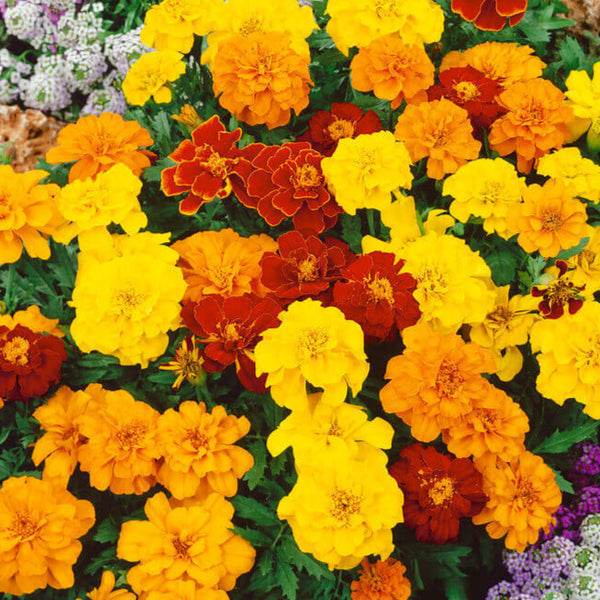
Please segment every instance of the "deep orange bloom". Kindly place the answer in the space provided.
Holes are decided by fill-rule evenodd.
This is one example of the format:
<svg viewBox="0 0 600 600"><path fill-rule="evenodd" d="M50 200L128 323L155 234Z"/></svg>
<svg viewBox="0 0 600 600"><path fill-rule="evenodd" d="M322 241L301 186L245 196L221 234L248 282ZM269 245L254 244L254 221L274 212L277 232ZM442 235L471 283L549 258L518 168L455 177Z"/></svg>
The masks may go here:
<svg viewBox="0 0 600 600"><path fill-rule="evenodd" d="M48 151L46 158L47 162L54 164L65 162L77 161L72 167L69 173L69 182L79 179L83 180L108 170L117 163L122 163L129 167L134 174L139 176L146 167L150 166L154 154L139 147L151 146L154 142L149 133L135 121L124 121L121 115L105 112L98 117L94 115L82 117L74 124L69 124L58 133L57 146Z"/></svg>
<svg viewBox="0 0 600 600"><path fill-rule="evenodd" d="M449 100L443 99L416 105L409 105L399 117L394 133L396 138L404 142L414 163L428 156L427 173L430 178L441 179L447 174L456 172L459 167L478 157L482 144L473 137L469 113Z"/></svg>
<svg viewBox="0 0 600 600"><path fill-rule="evenodd" d="M499 31L505 27L508 19L508 23L511 27L519 23L522 19L527 8L528 0L452 0L451 8L455 12L459 14L466 20L473 23L478 29L489 31Z"/></svg>
<svg viewBox="0 0 600 600"><path fill-rule="evenodd" d="M561 148L569 136L568 124L574 119L573 111L565 102L566 96L549 81L542 79L534 79L527 82L516 83L507 88L498 98L498 104L508 112L493 123L489 136L490 147L503 157L516 151L518 171L529 173L539 158L547 154L553 149Z"/></svg>
<svg viewBox="0 0 600 600"><path fill-rule="evenodd" d="M372 563L366 558L360 563L359 580L351 582L351 600L408 600L411 593L411 583L404 575L406 568L400 561L390 558Z"/></svg>
<svg viewBox="0 0 600 600"><path fill-rule="evenodd" d="M290 119L292 108L297 115L308 106L309 87L312 83L308 68L310 57L296 53L290 46L287 38L277 33L267 33L257 32L246 35L233 35L219 44L219 50L211 66L213 78L213 90L221 105L235 115L238 119L251 125L266 124L270 129L287 124Z"/></svg>

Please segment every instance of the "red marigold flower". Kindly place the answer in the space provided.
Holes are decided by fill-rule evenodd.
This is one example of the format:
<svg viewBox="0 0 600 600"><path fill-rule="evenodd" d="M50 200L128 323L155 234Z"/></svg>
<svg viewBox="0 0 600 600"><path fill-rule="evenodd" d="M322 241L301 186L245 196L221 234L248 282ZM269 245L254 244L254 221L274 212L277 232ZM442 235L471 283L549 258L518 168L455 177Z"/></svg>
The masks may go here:
<svg viewBox="0 0 600 600"><path fill-rule="evenodd" d="M51 385L59 380L63 361L67 358L64 342L55 336L36 333L30 329L21 325L16 325L12 330L5 326L0 326L0 397L9 401L26 401L33 397L45 394Z"/></svg>
<svg viewBox="0 0 600 600"><path fill-rule="evenodd" d="M455 12L461 15L466 21L473 22L476 27L482 30L493 31L499 31L505 27L507 23L507 18L511 27L519 23L523 17L527 8L528 0L452 0L451 8Z"/></svg>
<svg viewBox="0 0 600 600"><path fill-rule="evenodd" d="M350 103L333 103L330 111L319 111L310 119L308 128L305 133L300 136L297 141L309 142L312 147L325 156L331 156L335 150L340 139L348 137L354 138L362 134L373 133L384 129L378 116L373 110L369 110L365 113L358 107Z"/></svg>
<svg viewBox="0 0 600 600"><path fill-rule="evenodd" d="M327 294L333 282L340 278L341 269L355 259L347 244L334 238L325 238L324 242L311 232L305 233L294 230L280 236L277 241L279 247L278 252L268 252L263 255L260 265L262 270L261 283L273 292L273 296L285 305L295 300L311 297L322 301L325 306L331 304L332 294Z"/></svg>
<svg viewBox="0 0 600 600"><path fill-rule="evenodd" d="M400 460L390 466L389 471L404 492L404 515L406 525L415 529L417 541L440 544L456 541L458 536L460 519L464 517L472 517L481 512L488 499L482 490L483 480L481 475L470 460L466 458L456 459L438 452L432 447L425 447L419 443L414 443L400 452Z"/></svg>
<svg viewBox="0 0 600 600"><path fill-rule="evenodd" d="M199 341L206 344L203 352L204 362L202 366L206 372L214 373L224 370L227 366L235 364L238 377L243 386L257 394L265 391L266 374L257 379L256 375L253 351L263 331L276 327L280 324L278 317L281 307L273 300L269 298L261 299L253 295L224 298L218 295L210 295L195 303L186 303L183 308L181 314L186 327L199 337Z"/></svg>
<svg viewBox="0 0 600 600"><path fill-rule="evenodd" d="M190 215L195 214L201 205L210 201L216 196L226 198L232 191L235 176L246 177L250 171L250 164L235 145L243 134L239 128L229 133L216 114L195 129L192 134L192 140L184 140L169 156L177 165L163 170L161 174L161 189L168 197L184 193L189 193L180 203L179 209L183 214Z"/></svg>
<svg viewBox="0 0 600 600"><path fill-rule="evenodd" d="M321 233L336 224L338 214L343 211L330 194L325 184L321 168L322 155L305 142L289 142L279 146L265 146L261 144L252 144L243 149L242 153L251 163L251 172L245 179L245 190L235 192L239 200L246 206L257 210L269 225L274 226L279 225L286 217L292 217L295 228L299 230L311 230L317 233Z"/></svg>
<svg viewBox="0 0 600 600"><path fill-rule="evenodd" d="M439 83L428 89L428 97L430 101L440 99L444 97L465 109L469 114L472 123L476 132L481 127L488 129L493 121L504 111L496 101L496 96L502 92L503 88L498 82L487 77L480 71L470 66L447 69L439 74Z"/></svg>
<svg viewBox="0 0 600 600"><path fill-rule="evenodd" d="M412 293L416 287L416 281L409 273L400 273L405 261L401 260L397 262L394 253L376 251L361 256L341 272L342 281L336 283L334 287L334 303L344 314L348 318L360 324L368 341L380 341L392 339L398 331L415 324L420 318L419 306Z"/></svg>
<svg viewBox="0 0 600 600"><path fill-rule="evenodd" d="M564 306L567 305L570 314L574 314L583 306L584 300L580 295L586 286L575 286L568 275L568 264L563 260L557 260L554 265L558 270L557 277L545 285L536 285L531 288L531 295L534 297L542 297L542 301L538 304L538 309L546 319L556 319L561 317L564 313Z"/></svg>

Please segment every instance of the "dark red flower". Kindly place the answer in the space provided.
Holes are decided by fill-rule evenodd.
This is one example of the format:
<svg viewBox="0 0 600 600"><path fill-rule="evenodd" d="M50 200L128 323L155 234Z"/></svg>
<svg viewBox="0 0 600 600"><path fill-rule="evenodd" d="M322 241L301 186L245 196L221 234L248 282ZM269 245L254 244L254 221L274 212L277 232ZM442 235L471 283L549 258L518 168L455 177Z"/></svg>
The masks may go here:
<svg viewBox="0 0 600 600"><path fill-rule="evenodd" d="M260 265L262 270L261 283L273 292L274 299L288 305L292 301L310 297L321 300L324 305L331 304L332 294L328 293L333 282L340 278L340 271L355 258L347 244L334 238L326 238L323 242L315 235L294 230L281 235L277 240L279 248L277 253L268 252L263 255Z"/></svg>
<svg viewBox="0 0 600 600"><path fill-rule="evenodd" d="M444 97L465 109L469 114L472 124L476 130L480 127L488 129L493 121L504 112L496 101L496 97L504 90L498 82L488 78L481 72L470 66L453 68L440 72L438 77L439 83L431 87L428 91L428 101L438 100Z"/></svg>
<svg viewBox="0 0 600 600"><path fill-rule="evenodd" d="M380 119L374 111L369 110L365 113L358 107L349 103L333 103L330 111L318 111L310 120L308 130L296 140L309 142L311 146L325 156L331 156L335 150L340 139L347 137L354 138L362 134L374 133L383 129Z"/></svg>
<svg viewBox="0 0 600 600"><path fill-rule="evenodd" d="M368 341L380 341L392 339L398 331L415 324L421 316L418 303L413 296L417 281L409 274L400 272L404 264L403 260L396 261L395 254L377 251L362 256L341 271L341 280L334 285L334 305L342 311L346 317L360 324Z"/></svg>
<svg viewBox="0 0 600 600"><path fill-rule="evenodd" d="M277 316L282 308L273 300L269 298L262 299L252 295L224 298L218 295L209 295L195 303L185 303L181 313L186 327L199 337L199 341L206 344L202 352L204 359L203 367L206 372L212 373L222 371L228 366L234 364L241 383L249 390L258 393L265 391L266 375L256 378L253 350L258 342L263 331L281 324Z"/></svg>
<svg viewBox="0 0 600 600"><path fill-rule="evenodd" d="M433 447L425 447L419 443L414 443L403 450L400 454L400 459L389 467L389 471L403 491L405 500L403 508L406 525L415 529L417 541L440 544L456 541L458 536L460 519L464 517L473 517L481 511L487 502L487 497L482 490L482 477L470 460L466 458L457 459L440 453Z"/></svg>
<svg viewBox="0 0 600 600"><path fill-rule="evenodd" d="M580 295L586 286L575 286L567 274L568 266L566 262L562 260L556 260L555 265L559 271L557 277L545 285L537 285L532 287L531 291L531 295L535 297L542 297L542 301L538 304L538 309L546 319L556 319L561 317L564 313L564 306L567 305L570 314L574 314L583 306L584 300Z"/></svg>
<svg viewBox="0 0 600 600"><path fill-rule="evenodd" d="M461 15L466 21L473 22L476 27L482 30L493 31L499 31L505 27L508 19L509 26L513 26L520 22L526 12L528 0L452 0L451 8L455 12Z"/></svg>
<svg viewBox="0 0 600 600"><path fill-rule="evenodd" d="M344 212L327 190L321 168L322 155L310 147L309 143L289 142L279 146L265 146L261 144L252 144L243 149L243 154L251 163L251 173L246 178L243 192L236 191L239 200L246 206L257 210L269 225L274 226L279 225L286 217L292 217L295 228L299 230L311 230L317 233L321 233L336 224L338 214Z"/></svg>
<svg viewBox="0 0 600 600"><path fill-rule="evenodd" d="M33 397L45 394L51 385L59 380L63 361L67 358L64 342L55 336L36 333L28 328L17 324L12 330L5 326L0 327L0 398L10 401L26 401Z"/></svg>
<svg viewBox="0 0 600 600"><path fill-rule="evenodd" d="M214 199L214 197L227 198L236 184L249 174L251 164L241 156L241 151L235 146L242 134L241 128L229 133L216 115L195 129L192 134L192 140L184 140L169 156L177 165L163 170L161 174L161 187L166 196L171 196L185 193L189 193L180 203L179 210L187 215L195 214L201 205Z"/></svg>

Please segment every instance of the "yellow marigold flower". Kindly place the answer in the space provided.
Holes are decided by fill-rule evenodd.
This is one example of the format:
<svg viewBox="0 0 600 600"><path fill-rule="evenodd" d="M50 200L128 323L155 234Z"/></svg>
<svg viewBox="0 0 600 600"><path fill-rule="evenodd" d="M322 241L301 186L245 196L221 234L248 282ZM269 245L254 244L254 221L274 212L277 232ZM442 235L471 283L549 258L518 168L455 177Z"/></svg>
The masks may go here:
<svg viewBox="0 0 600 600"><path fill-rule="evenodd" d="M369 448L360 459L346 459L331 461L322 461L319 467L300 470L297 482L289 494L280 501L277 512L280 519L288 521L299 549L328 564L329 568L348 569L355 568L366 555L377 554L385 560L393 551L392 528L403 519L403 494L393 478L389 474L386 467L387 457L383 451Z"/></svg>
<svg viewBox="0 0 600 600"><path fill-rule="evenodd" d="M336 202L349 214L354 215L358 208L373 208L382 210L391 203L391 193L401 188L410 188L413 178L410 168L411 160L405 145L395 139L393 134L387 130L373 133L360 135L355 138L344 138L339 141L336 149L332 156L323 159L321 165L328 187L335 195Z"/></svg>
<svg viewBox="0 0 600 600"><path fill-rule="evenodd" d="M167 103L172 101L172 94L168 84L175 81L185 72L186 66L182 59L182 54L173 50L157 50L143 55L131 66L122 83L122 89L128 104L143 106L152 97L156 103Z"/></svg>
<svg viewBox="0 0 600 600"><path fill-rule="evenodd" d="M4 481L0 489L0 592L19 596L50 587L57 589L71 588L74 584L73 566L83 549L79 540L94 524L95 514L93 505L86 500L79 500L65 489L55 487L49 482L30 477L12 477Z"/></svg>
<svg viewBox="0 0 600 600"><path fill-rule="evenodd" d="M472 518L476 525L487 524L486 529L491 538L497 539L506 535L505 544L507 548L521 552L529 545L537 542L541 528L548 534L550 525L555 522L553 515L561 504L562 496L555 479L555 474L544 462L542 458L526 451L510 464L497 460L492 456L487 460L476 463L484 478L483 490L490 499L480 514Z"/></svg>
<svg viewBox="0 0 600 600"><path fill-rule="evenodd" d="M589 240L580 252L566 260L568 267L573 270L569 271L570 279L575 286L586 286L581 294L591 299L596 291L600 291L600 227L593 227L591 231Z"/></svg>
<svg viewBox="0 0 600 600"><path fill-rule="evenodd" d="M194 41L194 35L203 36L207 35L214 27L211 17L214 11L214 7L218 5L218 0L163 0L160 4L151 6L145 15L144 26L140 34L140 39L146 46L160 50L171 50L180 52L185 54L191 51Z"/></svg>
<svg viewBox="0 0 600 600"><path fill-rule="evenodd" d="M538 174L557 179L570 186L576 191L576 195L597 204L600 200L600 166L589 159L583 158L579 149L575 147L568 147L544 156L539 161L537 170Z"/></svg>
<svg viewBox="0 0 600 600"><path fill-rule="evenodd" d="M143 494L155 484L161 453L158 442L157 428L159 413L145 402L137 401L125 390L110 391L102 390L95 410L85 411L74 421L81 435L87 438L87 442L79 447L78 456L81 470L89 473L91 486L101 490L109 489L115 494Z"/></svg>
<svg viewBox="0 0 600 600"><path fill-rule="evenodd" d="M104 571L102 574L100 586L94 589L85 596L90 600L136 600L136 595L123 589L113 590L116 582L114 574L109 571Z"/></svg>
<svg viewBox="0 0 600 600"><path fill-rule="evenodd" d="M332 460L338 459L356 458L365 445L383 449L391 449L393 433L393 427L380 417L369 421L368 416L362 407L345 403L335 406L329 405L321 402L321 394L310 394L308 398L309 402L309 411L297 410L281 422L278 427L267 439L267 448L273 456L280 455L289 445L293 448L296 464L319 464L329 456Z"/></svg>
<svg viewBox="0 0 600 600"><path fill-rule="evenodd" d="M206 499L183 505L173 500L169 501L164 493L158 493L147 500L145 505L146 521L128 521L123 523L117 547L117 556L122 559L139 564L132 567L127 574L128 582L136 593L158 591L178 581L188 586L188 581L193 582L197 594L204 588L215 588L228 591L234 588L237 577L249 571L254 562L255 550L241 537L234 534L231 519L234 512L233 506L221 494L211 493Z"/></svg>
<svg viewBox="0 0 600 600"><path fill-rule="evenodd" d="M55 184L38 185L49 173L40 169L22 173L16 173L10 165L0 165L0 264L16 262L21 257L23 246L32 258L40 258L46 260L50 257L50 249L47 238L54 230L57 213L53 196L60 190Z"/></svg>
<svg viewBox="0 0 600 600"><path fill-rule="evenodd" d="M305 408L307 404L306 383L325 389L322 399L325 403L339 404L346 399L348 385L354 396L359 392L370 369L364 349L364 337L361 327L355 322L346 319L337 307L325 307L318 301L308 299L295 302L279 314L281 326L263 331L262 339L255 348L256 375L268 374L266 383L275 402L290 409Z"/></svg>
<svg viewBox="0 0 600 600"><path fill-rule="evenodd" d="M568 399L573 398L586 406L582 411L596 419L600 419L600 304L593 302L585 302L582 308L573 315L565 313L560 319L544 319L535 324L531 332L531 346L534 353L539 352L537 359L540 369L536 384L537 389L543 396L552 400L561 405Z"/></svg>
<svg viewBox="0 0 600 600"><path fill-rule="evenodd" d="M398 119L394 133L395 137L405 143L411 158L415 162L427 156L427 175L434 179L442 179L446 174L455 172L463 165L479 156L481 145L472 135L473 129L467 111L445 98L415 105L408 105Z"/></svg>
<svg viewBox="0 0 600 600"><path fill-rule="evenodd" d="M260 282L262 271L260 265L261 258L265 252L277 252L278 243L266 234L253 235L246 239L231 229L223 229L219 231L201 231L176 242L171 247L179 253L178 265L181 269L187 285L183 300L197 302L207 295L216 294L226 297L239 296L252 293L264 298L268 291Z"/></svg>
<svg viewBox="0 0 600 600"><path fill-rule="evenodd" d="M487 77L499 82L506 87L520 81L527 81L541 77L546 64L537 57L533 55L534 51L530 46L504 42L485 42L464 51L452 51L447 53L441 63L440 72L452 68L470 66L480 71Z"/></svg>
<svg viewBox="0 0 600 600"><path fill-rule="evenodd" d="M247 434L250 428L250 423L247 418L228 415L223 406L216 406L211 412L207 412L205 404L188 401L179 404L179 410L169 409L160 416L158 423L158 440L162 448L164 461L159 469L158 481L166 487L175 498L181 499L195 496L202 487L231 497L237 493L238 481L254 464L254 460L250 452L233 444Z"/></svg>
<svg viewBox="0 0 600 600"><path fill-rule="evenodd" d="M483 158L472 161L459 168L457 172L449 177L444 181L443 194L454 198L449 208L450 214L458 220L464 223L472 216L484 219L483 228L488 233L496 233L506 240L512 235L506 227L506 216L510 206L521 203L523 193L526 188L525 178L520 177L512 164L500 158L492 159Z"/></svg>
<svg viewBox="0 0 600 600"><path fill-rule="evenodd" d="M184 125L191 134L197 127L203 123L203 121L198 114L196 110L192 105L188 104L184 104L181 109L179 114L175 114L171 116L174 120L178 121Z"/></svg>
<svg viewBox="0 0 600 600"><path fill-rule="evenodd" d="M139 233L131 236L110 234L105 230L95 230L80 234L79 268L70 305L76 308L76 316L71 325L71 333L75 342L83 352L97 351L117 357L122 365L140 364L144 369L153 360L162 355L168 346L168 331L177 328L180 322L180 302L184 294L185 284L181 270L175 266L178 256L176 251L164 245L170 234Z"/></svg>
<svg viewBox="0 0 600 600"><path fill-rule="evenodd" d="M511 461L518 458L525 450L524 442L526 434L529 430L529 420L527 415L521 408L518 403L514 401L503 391L489 384L487 395L473 399L472 404L472 410L461 419L453 422L443 433L443 440L449 451L459 458L472 456L477 459L489 454L500 458L506 461Z"/></svg>
<svg viewBox="0 0 600 600"><path fill-rule="evenodd" d="M95 179L76 180L62 188L57 198L57 208L66 222L60 225L53 234L53 238L60 243L67 244L81 232L98 227L106 227L112 223L120 224L127 234L134 234L147 225L147 218L140 207L138 196L142 188L142 181L124 164L118 162L108 170L97 175Z"/></svg>
<svg viewBox="0 0 600 600"><path fill-rule="evenodd" d="M326 11L331 17L327 26L327 31L334 41L337 47L346 56L350 47L365 47L377 38L390 34L399 35L405 43L412 44L432 43L440 40L444 29L444 15L441 7L431 0L329 0Z"/></svg>
<svg viewBox="0 0 600 600"><path fill-rule="evenodd" d="M173 580L167 582L157 590L153 590L146 594L139 595L139 600L229 600L229 597L225 591L213 588L198 588L194 581Z"/></svg>
<svg viewBox="0 0 600 600"><path fill-rule="evenodd" d="M431 323L432 328L454 332L463 324L481 323L492 309L494 302L494 294L488 287L491 275L490 269L478 253L471 250L464 240L448 235L441 235L431 232L404 246L401 256L406 262L402 270L411 274L417 281L417 287L413 295L418 302L422 314L421 322Z"/></svg>
<svg viewBox="0 0 600 600"><path fill-rule="evenodd" d="M571 71L565 82L567 89L565 93L569 105L573 110L576 119L569 126L571 133L571 139L575 140L589 130L588 141L597 137L600 129L600 63L596 62L593 68L593 75L591 79L586 71Z"/></svg>
<svg viewBox="0 0 600 600"><path fill-rule="evenodd" d="M506 218L507 228L514 234L518 234L517 242L527 253L534 253L537 249L544 258L555 257L560 251L575 246L590 233L590 228L587 224L586 206L574 197L574 189L565 185L562 181L550 179L542 186L534 183L526 189L523 196L523 203L514 205L510 208Z"/></svg>
<svg viewBox="0 0 600 600"><path fill-rule="evenodd" d="M50 319L42 315L39 306L33 305L24 310L15 312L12 316L8 314L0 315L0 326L5 326L12 330L18 324L27 327L33 331L39 333L47 333L60 338L64 337L64 332L58 328L59 319Z"/></svg>

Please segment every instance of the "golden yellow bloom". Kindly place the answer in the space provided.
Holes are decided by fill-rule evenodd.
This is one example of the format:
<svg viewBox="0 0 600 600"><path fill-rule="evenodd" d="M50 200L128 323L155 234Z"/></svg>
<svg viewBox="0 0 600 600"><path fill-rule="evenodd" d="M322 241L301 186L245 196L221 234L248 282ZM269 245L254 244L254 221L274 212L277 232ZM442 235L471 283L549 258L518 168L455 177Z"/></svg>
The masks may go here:
<svg viewBox="0 0 600 600"><path fill-rule="evenodd" d="M114 574L109 571L104 571L101 578L101 582L99 587L94 589L85 596L90 600L136 600L136 595L123 589L114 590L115 582L116 582Z"/></svg>
<svg viewBox="0 0 600 600"><path fill-rule="evenodd" d="M164 493L158 493L147 500L145 505L146 521L128 521L123 523L117 547L117 557L128 561L140 563L130 569L127 576L128 582L137 594L163 589L173 582L180 582L188 586L188 581L193 582L197 594L203 588L216 588L227 591L232 589L238 576L250 570L254 562L255 552L248 542L233 533L232 517L234 512L233 506L220 494L214 493L202 501L183 504L167 499Z"/></svg>
<svg viewBox="0 0 600 600"><path fill-rule="evenodd" d="M99 351L118 358L123 365L141 364L145 369L148 363L164 353L168 344L167 332L180 326L180 302L184 294L185 284L181 270L175 266L178 257L177 252L163 244L168 241L169 235L144 232L133 235L111 235L105 230L95 230L80 234L79 267L71 304L76 310L76 316L71 325L71 333L76 343L83 352Z"/></svg>
<svg viewBox="0 0 600 600"><path fill-rule="evenodd" d="M127 234L134 234L147 225L147 217L142 211L137 197L142 190L142 182L125 164L117 163L108 170L97 175L95 179L76 180L62 188L57 198L57 208L66 222L60 225L53 234L53 238L60 243L67 244L81 232L98 227L106 227L112 223L120 224Z"/></svg>
<svg viewBox="0 0 600 600"><path fill-rule="evenodd" d="M96 410L86 411L74 421L81 435L88 439L86 443L80 446L78 455L81 470L89 473L91 486L101 490L109 489L115 494L143 494L155 484L158 470L158 463L161 453L157 438L157 428L159 413L145 402L136 401L129 393L123 390L111 391L102 390Z"/></svg>
<svg viewBox="0 0 600 600"><path fill-rule="evenodd" d="M266 385L271 387L270 391L273 398L279 405L294 409L307 407L306 383L322 388L324 392L322 399L325 403L339 404L346 399L348 385L354 396L359 392L368 373L369 367L364 349L364 337L361 327L356 322L345 319L343 314L337 307L325 307L318 301L309 299L295 302L279 314L281 326L263 331L263 337L255 349L256 375L268 374Z"/></svg>
<svg viewBox="0 0 600 600"><path fill-rule="evenodd" d="M575 120L569 126L571 133L571 141L575 140L589 130L588 141L592 138L597 138L600 127L600 63L596 62L593 68L593 75L591 79L586 71L571 71L565 82L567 89L566 94L569 106L574 110Z"/></svg>
<svg viewBox="0 0 600 600"><path fill-rule="evenodd" d="M600 290L600 227L593 227L591 231L589 240L580 252L566 260L568 267L573 270L569 271L569 275L571 280L575 286L586 286L581 294L592 299L595 292Z"/></svg>
<svg viewBox="0 0 600 600"><path fill-rule="evenodd" d="M553 515L561 504L562 496L555 479L555 474L544 462L542 458L526 451L522 453L509 465L491 456L487 459L476 463L484 478L483 492L490 498L483 511L473 518L473 522L478 525L488 523L486 529L491 538L497 539L506 535L505 544L507 548L521 552L529 545L537 542L541 528L547 533L551 524L555 522Z"/></svg>
<svg viewBox="0 0 600 600"><path fill-rule="evenodd" d="M193 335L187 335L179 345L176 350L175 357L169 363L162 363L158 366L160 370L174 371L177 375L176 379L172 386L177 391L184 379L193 385L200 386L206 381L206 373L203 368L204 358L201 356L200 349L196 344L196 337Z"/></svg>
<svg viewBox="0 0 600 600"><path fill-rule="evenodd" d="M179 114L171 115L173 119L178 121L183 124L187 128L190 133L200 125L204 122L199 116L196 110L192 105L188 104L184 104L181 109Z"/></svg>
<svg viewBox="0 0 600 600"><path fill-rule="evenodd" d="M58 328L59 319L50 319L42 315L39 306L33 305L24 310L15 312L12 316L8 314L0 315L0 326L5 326L12 330L18 324L22 325L38 333L47 333L60 338L64 337L64 332Z"/></svg>
<svg viewBox="0 0 600 600"><path fill-rule="evenodd" d="M198 588L194 581L189 580L185 581L179 580L168 581L158 589L140 595L138 600L229 600L229 597L225 591L213 588Z"/></svg>
<svg viewBox="0 0 600 600"><path fill-rule="evenodd" d="M74 584L73 566L83 549L79 539L94 525L95 515L93 504L85 500L79 500L65 489L55 487L49 482L30 477L12 477L4 481L0 489L0 592L19 596L50 587L57 589L71 588Z"/></svg>
<svg viewBox="0 0 600 600"><path fill-rule="evenodd" d="M158 481L166 487L176 499L192 497L205 488L231 497L237 493L238 481L254 464L253 456L244 449L233 444L248 433L251 425L247 418L228 415L223 406L216 406L209 414L204 403L187 401L179 404L179 410L169 409L160 416L158 423L158 441L162 448L163 461L158 473Z"/></svg>
<svg viewBox="0 0 600 600"><path fill-rule="evenodd" d="M393 478L389 474L386 467L387 457L380 449L368 448L359 460L347 458L333 461L322 461L318 467L300 470L297 482L289 494L280 501L278 508L278 518L288 521L299 549L328 564L329 568L348 569L355 567L366 555L377 554L385 560L393 551L392 528L403 519L403 494Z"/></svg>
<svg viewBox="0 0 600 600"><path fill-rule="evenodd" d="M488 233L496 233L507 240L512 234L506 228L506 216L509 209L512 205L522 202L522 196L526 186L525 178L520 177L512 164L500 158L494 159L476 159L459 168L457 172L446 179L443 188L443 193L454 198L449 208L451 215L465 224L471 216L479 217L484 219L483 228Z"/></svg>
<svg viewBox="0 0 600 600"><path fill-rule="evenodd" d="M185 72L186 66L182 59L182 54L173 50L158 50L143 55L131 66L122 84L122 89L128 103L142 106L152 97L156 103L169 103L172 98L172 92L168 86L169 82L174 82Z"/></svg>

